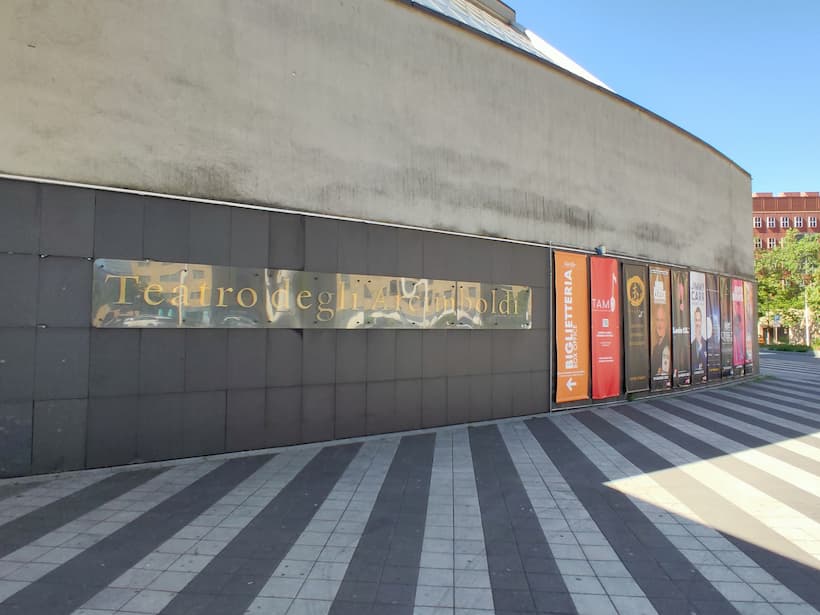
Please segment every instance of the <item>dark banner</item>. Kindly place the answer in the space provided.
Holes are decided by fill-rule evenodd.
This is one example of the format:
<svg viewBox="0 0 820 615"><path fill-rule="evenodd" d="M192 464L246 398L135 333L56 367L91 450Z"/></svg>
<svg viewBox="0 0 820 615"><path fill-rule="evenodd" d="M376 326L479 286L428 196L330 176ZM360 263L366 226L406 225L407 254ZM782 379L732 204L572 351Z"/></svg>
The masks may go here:
<svg viewBox="0 0 820 615"><path fill-rule="evenodd" d="M744 303L743 280L732 279L731 283L733 324L732 328L733 338L733 372L735 376L744 375L745 355L745 308Z"/></svg>
<svg viewBox="0 0 820 615"><path fill-rule="evenodd" d="M745 356L744 373L748 375L754 373L754 339L757 320L756 315L755 286L752 282L744 281L745 331Z"/></svg>
<svg viewBox="0 0 820 615"><path fill-rule="evenodd" d="M729 278L719 277L719 293L721 324L721 371L723 377L731 377L733 374L733 341L732 318L731 281Z"/></svg>
<svg viewBox="0 0 820 615"><path fill-rule="evenodd" d="M720 380L721 374L720 305L717 276L713 274L706 274L706 307L708 317L706 321L707 355L707 366L708 380Z"/></svg>
<svg viewBox="0 0 820 615"><path fill-rule="evenodd" d="M669 323L670 317L669 270L664 268L650 267L651 309L650 317L651 339L650 367L651 377L651 391L671 388L671 336Z"/></svg>
<svg viewBox="0 0 820 615"><path fill-rule="evenodd" d="M592 399L601 399L618 396L621 392L621 333L620 328L621 316L618 266L618 262L611 258L592 256L590 264L591 296L590 301L591 310L592 362Z"/></svg>
<svg viewBox="0 0 820 615"><path fill-rule="evenodd" d="M673 334L672 339L673 361L673 386L678 387L691 385L691 353L689 303L689 278L687 270L673 269L671 274L672 280L672 322Z"/></svg>
<svg viewBox="0 0 820 615"><path fill-rule="evenodd" d="M707 381L707 347L708 329L707 325L708 319L706 295L706 282L704 273L692 271L689 276L689 298L691 323L691 364L692 384L699 384Z"/></svg>
<svg viewBox="0 0 820 615"><path fill-rule="evenodd" d="M647 267L643 265L624 264L623 269L624 285L624 298L623 303L625 311L624 351L625 357L625 383L627 392L645 391L649 389L649 353L647 283Z"/></svg>

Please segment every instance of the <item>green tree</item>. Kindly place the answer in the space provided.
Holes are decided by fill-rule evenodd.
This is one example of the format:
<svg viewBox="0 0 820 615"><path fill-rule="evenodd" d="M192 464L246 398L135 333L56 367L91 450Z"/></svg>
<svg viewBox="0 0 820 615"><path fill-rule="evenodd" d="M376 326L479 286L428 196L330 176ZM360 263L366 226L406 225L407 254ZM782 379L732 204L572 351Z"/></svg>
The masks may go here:
<svg viewBox="0 0 820 615"><path fill-rule="evenodd" d="M791 229L785 236L781 246L766 250L758 250L755 254L755 272L758 285L758 304L759 316L770 319L776 314L781 315L781 324L787 326L793 331L803 331L804 313L804 302L807 295L809 308L811 314L820 316L820 234L799 234L795 229ZM819 322L817 317L812 317L812 337L817 336Z"/></svg>

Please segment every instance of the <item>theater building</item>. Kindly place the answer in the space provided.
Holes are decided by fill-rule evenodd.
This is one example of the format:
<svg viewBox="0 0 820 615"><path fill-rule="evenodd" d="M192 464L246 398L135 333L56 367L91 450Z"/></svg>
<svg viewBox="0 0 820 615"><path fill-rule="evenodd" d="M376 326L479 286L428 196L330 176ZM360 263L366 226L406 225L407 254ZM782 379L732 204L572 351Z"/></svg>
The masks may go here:
<svg viewBox="0 0 820 615"><path fill-rule="evenodd" d="M757 370L756 340L749 333L754 307L749 174L709 144L616 93L516 22L513 9L495 0L180 2L151 4L83 1L67 5L11 0L0 5L0 58L4 92L0 104L0 475L15 476L273 447L531 414L720 382Z"/></svg>

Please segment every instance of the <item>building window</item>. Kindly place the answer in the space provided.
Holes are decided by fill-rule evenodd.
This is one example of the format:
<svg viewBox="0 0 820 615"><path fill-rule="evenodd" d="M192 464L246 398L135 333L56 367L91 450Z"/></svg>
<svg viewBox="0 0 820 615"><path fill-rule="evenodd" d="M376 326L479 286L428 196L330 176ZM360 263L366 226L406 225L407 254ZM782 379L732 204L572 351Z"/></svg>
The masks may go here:
<svg viewBox="0 0 820 615"><path fill-rule="evenodd" d="M814 216L809 216L808 220L808 224L809 228L816 228L817 226L817 218Z"/></svg>
<svg viewBox="0 0 820 615"><path fill-rule="evenodd" d="M795 216L794 221L794 227L797 228L802 228L803 226L803 220L802 216Z"/></svg>
<svg viewBox="0 0 820 615"><path fill-rule="evenodd" d="M762 218L758 216L754 216L754 228L762 228Z"/></svg>
<svg viewBox="0 0 820 615"><path fill-rule="evenodd" d="M781 216L780 220L780 224L781 228L788 228L789 226L789 221L790 223L789 217L785 216Z"/></svg>
<svg viewBox="0 0 820 615"><path fill-rule="evenodd" d="M768 240L768 248L770 248L771 249L776 247L776 238L772 237L769 237Z"/></svg>
<svg viewBox="0 0 820 615"><path fill-rule="evenodd" d="M767 228L775 228L776 226L776 221L775 217L771 216L767 218Z"/></svg>
<svg viewBox="0 0 820 615"><path fill-rule="evenodd" d="M762 248L762 238L758 237L754 237L754 246L757 250Z"/></svg>

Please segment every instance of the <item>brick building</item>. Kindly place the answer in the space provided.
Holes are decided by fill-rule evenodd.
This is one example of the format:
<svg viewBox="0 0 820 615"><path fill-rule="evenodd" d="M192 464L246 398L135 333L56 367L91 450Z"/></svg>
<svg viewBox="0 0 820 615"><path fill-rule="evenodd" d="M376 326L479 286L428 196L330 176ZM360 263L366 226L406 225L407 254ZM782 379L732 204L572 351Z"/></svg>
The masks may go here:
<svg viewBox="0 0 820 615"><path fill-rule="evenodd" d="M793 228L801 232L817 233L819 229L818 224L820 220L820 192L788 192L776 194L762 192L753 194L753 235L755 249L768 249L777 246L785 235L787 231Z"/></svg>

